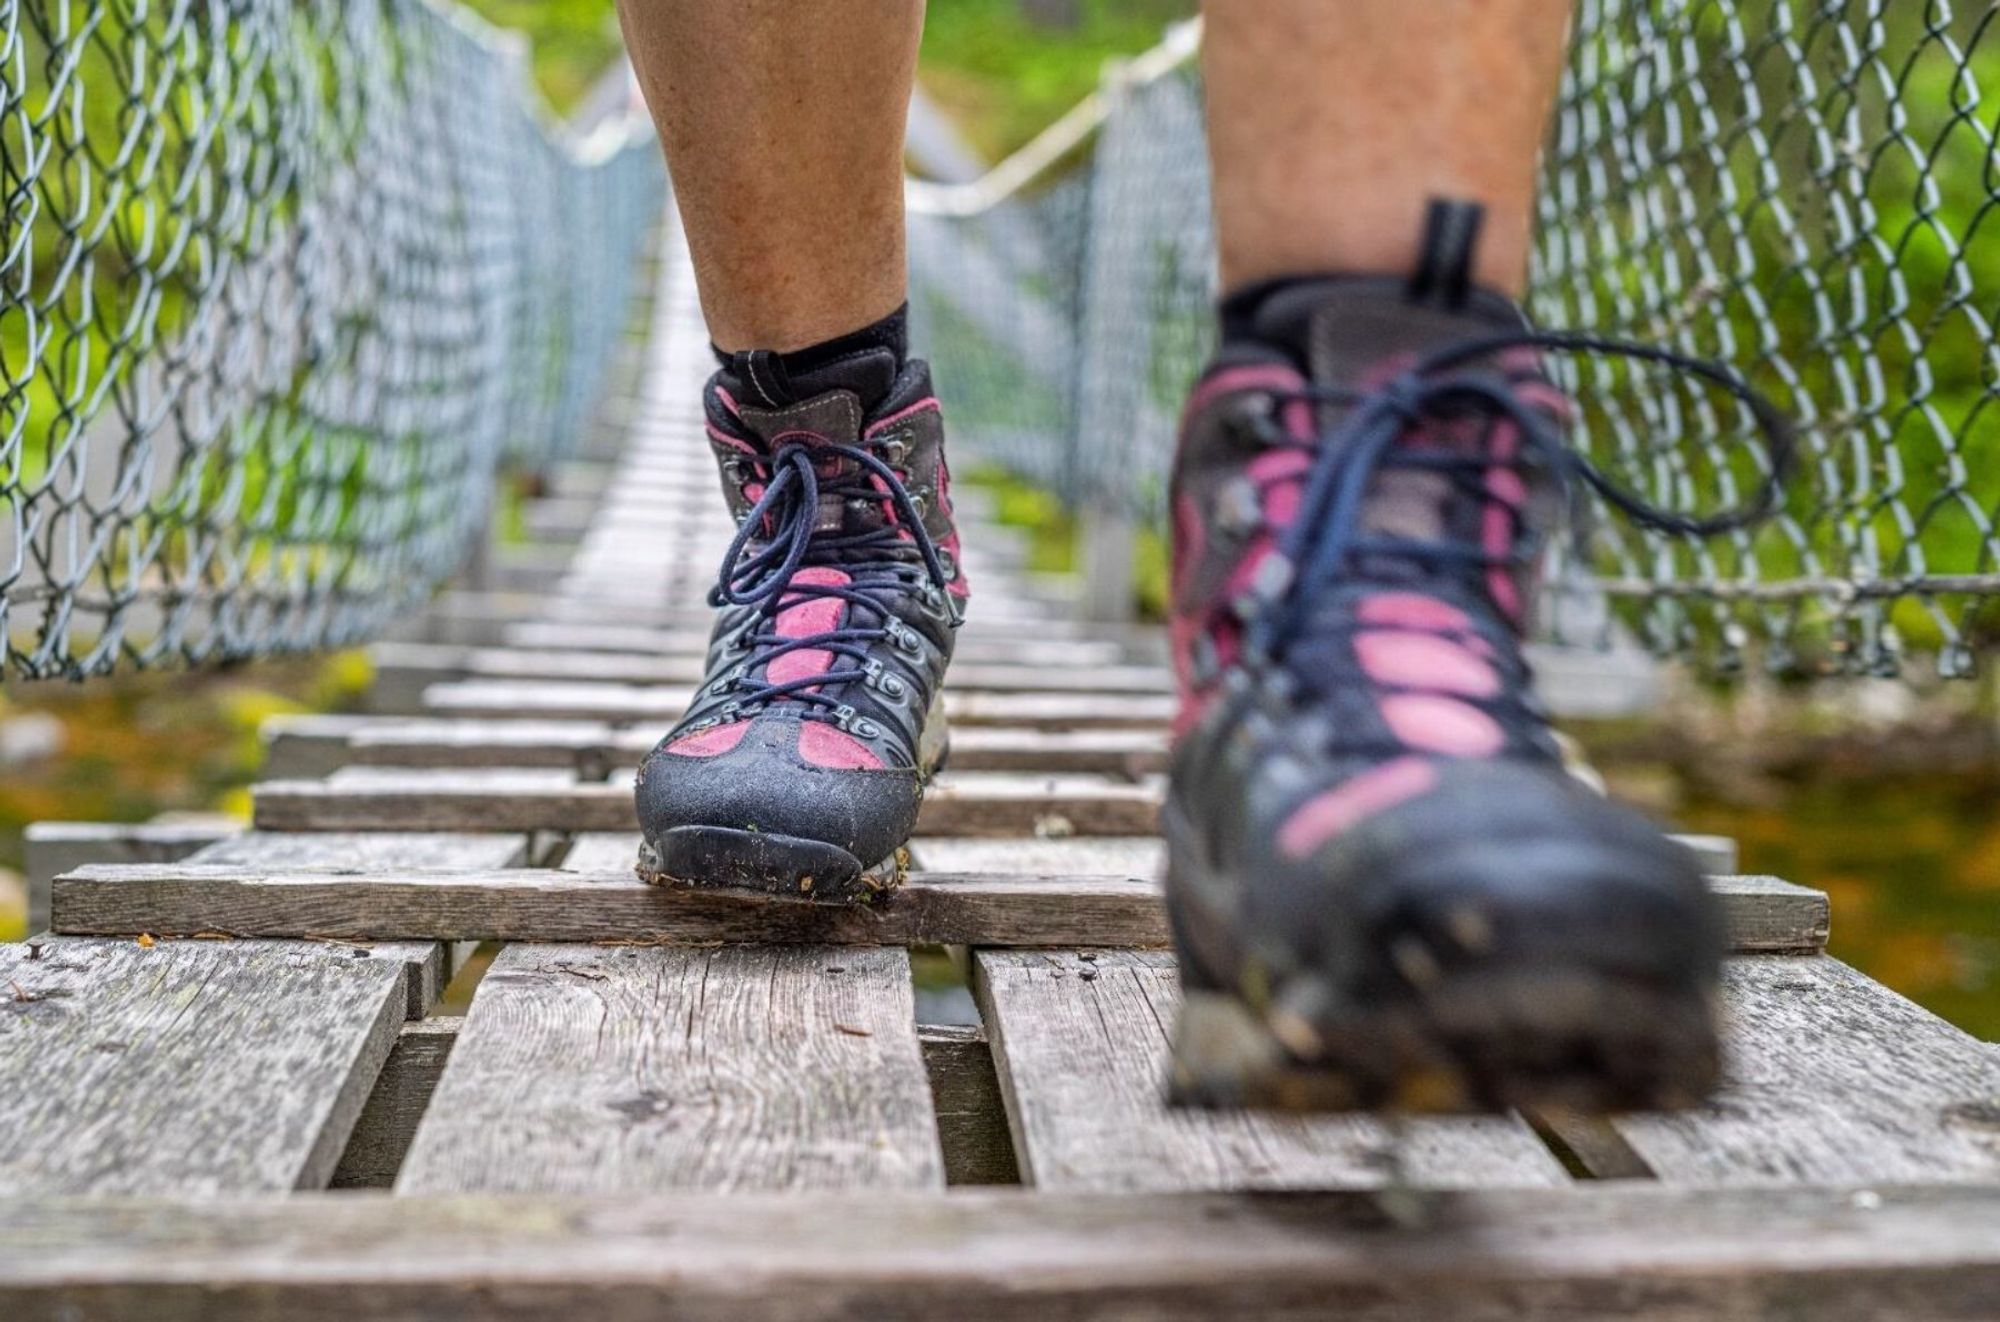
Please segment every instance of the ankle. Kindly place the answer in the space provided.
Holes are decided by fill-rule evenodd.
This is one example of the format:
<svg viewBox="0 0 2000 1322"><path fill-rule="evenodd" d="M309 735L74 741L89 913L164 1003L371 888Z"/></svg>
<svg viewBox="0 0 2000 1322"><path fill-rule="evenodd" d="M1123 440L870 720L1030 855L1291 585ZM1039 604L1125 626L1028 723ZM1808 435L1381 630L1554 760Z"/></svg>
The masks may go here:
<svg viewBox="0 0 2000 1322"><path fill-rule="evenodd" d="M867 360L873 366L890 357L894 363L887 374L891 382L908 357L907 302L879 320L819 343L781 353L763 349L728 351L712 344L711 348L722 367L742 384L752 403L772 409L797 403L826 388L828 382L855 388L864 409L876 406L889 391L879 368L865 373L845 373L842 366Z"/></svg>

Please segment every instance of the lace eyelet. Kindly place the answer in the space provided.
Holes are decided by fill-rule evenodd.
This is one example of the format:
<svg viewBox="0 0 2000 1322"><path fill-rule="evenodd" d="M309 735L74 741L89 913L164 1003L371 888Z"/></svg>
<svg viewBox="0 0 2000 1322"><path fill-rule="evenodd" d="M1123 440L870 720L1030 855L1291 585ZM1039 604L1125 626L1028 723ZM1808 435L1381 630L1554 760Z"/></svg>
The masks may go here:
<svg viewBox="0 0 2000 1322"><path fill-rule="evenodd" d="M1239 537L1254 531L1262 525L1264 517L1262 496L1254 482L1245 476L1227 483L1218 491L1214 513L1217 525L1224 532Z"/></svg>

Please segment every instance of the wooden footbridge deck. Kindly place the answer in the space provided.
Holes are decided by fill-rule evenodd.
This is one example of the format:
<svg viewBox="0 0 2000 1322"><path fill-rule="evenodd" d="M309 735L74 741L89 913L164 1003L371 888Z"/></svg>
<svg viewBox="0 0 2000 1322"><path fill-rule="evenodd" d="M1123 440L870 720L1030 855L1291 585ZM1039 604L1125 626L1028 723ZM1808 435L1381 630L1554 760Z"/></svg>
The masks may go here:
<svg viewBox="0 0 2000 1322"><path fill-rule="evenodd" d="M632 767L684 701L706 634L701 600L725 533L694 400L707 356L682 264L670 263L627 445L613 464L574 463L529 521L582 537L557 577L542 556L516 558L519 592L445 598L419 638L378 648L377 714L276 720L252 830L44 828L39 855L75 865L53 884L52 935L0 951L0 1318L984 1318L2000 1317L2000 1054L1824 955L1824 897L1774 879L1733 876L1725 843L1704 841L1739 951L1728 976L1731 1084L1715 1103L1690 1115L1410 1120L1169 1114L1157 1096L1176 987L1153 876L1168 682L1156 636L1074 621L1059 594L1030 583L1006 531L981 525L966 539L976 598L954 675L955 762L926 803L908 889L875 907L845 910L650 889L633 878ZM909 946L952 947L976 995L978 1026L918 1022ZM502 942L462 1019L434 1014L439 993L474 942Z"/></svg>

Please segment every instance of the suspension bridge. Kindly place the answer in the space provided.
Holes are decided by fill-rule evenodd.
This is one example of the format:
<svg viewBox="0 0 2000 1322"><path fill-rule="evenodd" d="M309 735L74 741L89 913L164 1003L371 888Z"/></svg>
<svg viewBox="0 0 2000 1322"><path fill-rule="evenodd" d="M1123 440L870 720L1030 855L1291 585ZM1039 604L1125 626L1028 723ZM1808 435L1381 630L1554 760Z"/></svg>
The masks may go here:
<svg viewBox="0 0 2000 1322"><path fill-rule="evenodd" d="M1078 620L1067 588L1025 575L1014 535L966 504L975 601L953 690L956 756L925 805L908 887L868 908L837 908L654 888L635 880L631 774L646 745L679 709L706 642L702 591L726 535L695 402L708 357L684 256L670 235L624 418L604 447L556 466L543 522L581 534L540 548L561 570L507 592L449 592L377 655L383 674L371 714L275 718L249 829L68 828L42 832L38 863L55 876L49 934L1 950L0 1312L11 1318L416 1316L987 1317L1882 1316L1989 1317L2000 1291L2000 1054L1825 955L1825 897L1775 878L1736 876L1727 841L1696 839L1731 920L1729 1087L1689 1114L1408 1119L1169 1113L1157 1092L1177 988L1154 876L1167 683L1152 630ZM950 949L972 990L971 1022L924 1022L909 949ZM498 945L462 1014L436 1012L477 942Z"/></svg>
<svg viewBox="0 0 2000 1322"><path fill-rule="evenodd" d="M696 394L712 360L654 154L608 96L590 133L562 131L522 107L519 51L452 11L402 0L242 5L223 61L197 7L46 7L0 3L0 287L0 441L10 468L0 588L10 681L378 640L366 711L270 719L250 822L44 823L30 832L35 935L0 952L0 1317L28 1320L394 1317L1007 1318L1989 1318L2000 1312L2000 1053L1827 955L1827 896L1786 879L1741 875L1730 840L1690 836L1730 921L1727 1087L1689 1113L1411 1118L1168 1112L1158 1093L1177 987L1155 875L1171 690L1156 629L1103 616L1104 584L1031 574L1021 534L961 492L973 602L952 676L953 760L926 800L904 889L858 909L655 888L634 878L633 768L685 705L709 637L704 595L727 538ZM1606 599L1636 598L1652 645L1735 656L1751 636L1823 670L1893 670L1910 649L1964 662L1993 542L1988 480L1972 466L1996 386L1958 351L1990 330L1943 162L1992 150L1977 94L1993 11L1732 3L1695 17L1622 0L1586 0L1551 169L1538 307L1650 327L1684 348L1759 345L1766 376L1827 404L1804 417L1811 481L1772 531L1713 553L1616 541L1570 593L1604 630ZM1167 384L1199 353L1207 246L1184 34L1122 71L1045 145L971 191L913 192L914 303L968 445L1130 528L1151 516ZM1626 378L1598 380L1600 459L1669 417L1726 434L1732 419ZM530 537L460 563L509 456L547 477L520 517ZM1686 443L1649 457L1659 495L1755 477ZM1791 209L1765 164L1865 200L1911 185L1919 209ZM1629 679L1586 668L1552 686L1571 702L1623 702ZM1096 132L1089 186L1029 186ZM1681 228L1686 197L1717 195L1709 238ZM644 322L624 327L631 270L648 270ZM1893 270L1892 296L1831 297Z"/></svg>

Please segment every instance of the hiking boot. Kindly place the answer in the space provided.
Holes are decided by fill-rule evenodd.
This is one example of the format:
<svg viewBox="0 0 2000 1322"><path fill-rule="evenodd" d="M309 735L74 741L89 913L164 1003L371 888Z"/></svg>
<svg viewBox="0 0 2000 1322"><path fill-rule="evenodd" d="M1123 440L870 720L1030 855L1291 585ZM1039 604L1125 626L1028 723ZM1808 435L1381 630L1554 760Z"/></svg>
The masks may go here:
<svg viewBox="0 0 2000 1322"><path fill-rule="evenodd" d="M1331 278L1275 289L1192 392L1171 486L1175 536L1171 633L1181 699L1164 825L1168 846L1167 895L1185 995L1168 1092L1179 1104L1319 1109L1495 1110L1535 1103L1591 1111L1693 1104L1718 1078L1715 1000L1725 936L1721 914L1691 853L1569 775L1522 655L1540 539L1567 479L1581 476L1645 523L1701 535L1755 519L1773 498L1789 453L1770 408L1720 369L1619 343L1534 335L1509 300L1469 287L1470 250L1444 261L1434 243L1423 279ZM1772 481L1752 509L1701 520L1654 511L1585 467L1561 441L1568 403L1543 374L1541 349L1619 352L1693 370L1753 405L1772 445Z"/></svg>
<svg viewBox="0 0 2000 1322"><path fill-rule="evenodd" d="M926 366L883 350L853 355L771 390L769 355L741 355L712 379L705 393L708 433L738 530L710 599L719 609L703 683L687 713L641 765L635 795L644 838L637 872L651 882L751 890L832 902L865 899L900 882L925 783L943 761L947 739L939 691L967 593L953 525L940 415Z"/></svg>

